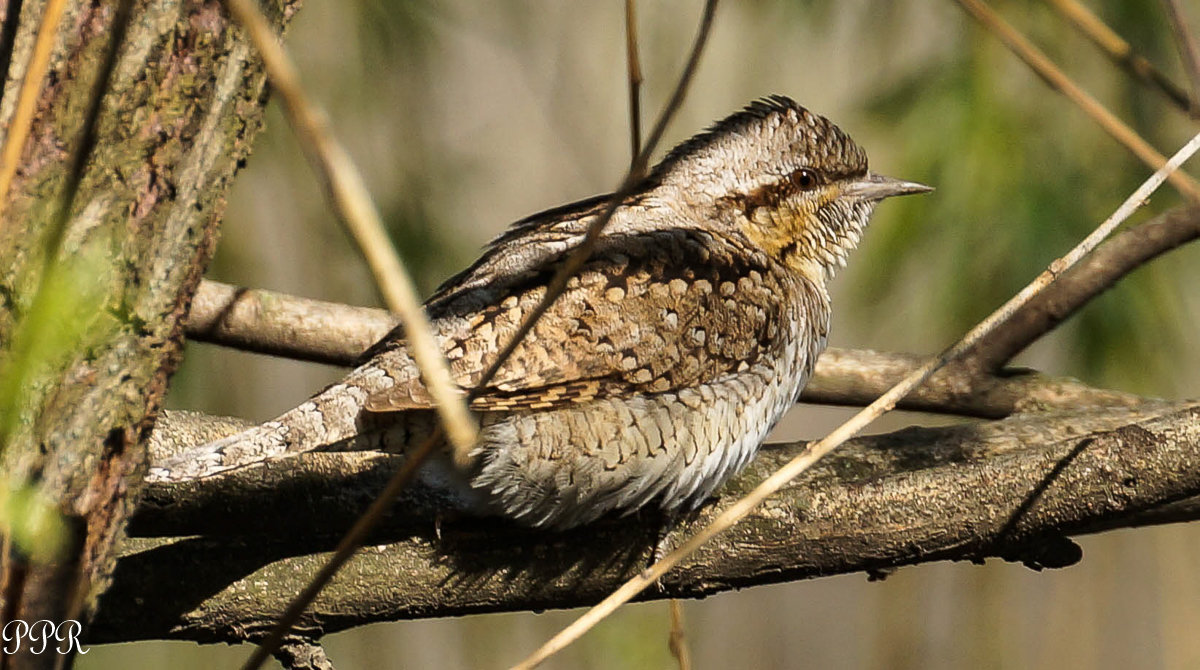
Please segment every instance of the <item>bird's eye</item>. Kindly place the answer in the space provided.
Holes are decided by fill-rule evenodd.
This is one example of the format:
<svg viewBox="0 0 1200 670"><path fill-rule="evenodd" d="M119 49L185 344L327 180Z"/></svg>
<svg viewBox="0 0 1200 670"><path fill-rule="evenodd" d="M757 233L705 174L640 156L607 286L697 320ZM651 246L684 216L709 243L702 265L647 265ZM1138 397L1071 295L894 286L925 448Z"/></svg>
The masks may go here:
<svg viewBox="0 0 1200 670"><path fill-rule="evenodd" d="M810 189L818 185L820 181L818 173L808 168L800 169L796 174L795 179L796 185L802 189Z"/></svg>

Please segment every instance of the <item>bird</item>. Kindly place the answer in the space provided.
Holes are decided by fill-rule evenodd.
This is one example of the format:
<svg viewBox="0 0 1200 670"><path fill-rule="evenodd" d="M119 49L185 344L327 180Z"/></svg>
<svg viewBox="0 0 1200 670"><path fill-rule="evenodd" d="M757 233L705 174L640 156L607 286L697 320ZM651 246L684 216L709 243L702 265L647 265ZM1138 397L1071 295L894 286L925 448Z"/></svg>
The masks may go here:
<svg viewBox="0 0 1200 670"><path fill-rule="evenodd" d="M480 425L479 439L466 464L442 455L421 467L425 482L453 493L463 509L549 530L578 527L609 513L627 514L651 504L672 515L697 508L752 459L769 432L799 396L827 342L830 323L829 282L858 244L876 203L888 197L931 191L931 187L870 172L865 151L833 123L782 95L760 98L674 148L618 203L587 261L490 381L476 385L527 315L545 297L552 275L609 205L612 195L597 196L521 219L488 244L479 260L447 281L424 303L436 340ZM275 419L153 465L147 478L167 482L212 476L255 463L324 448L411 450L436 428L434 403L407 345L402 324L368 351L365 362L343 379Z"/></svg>

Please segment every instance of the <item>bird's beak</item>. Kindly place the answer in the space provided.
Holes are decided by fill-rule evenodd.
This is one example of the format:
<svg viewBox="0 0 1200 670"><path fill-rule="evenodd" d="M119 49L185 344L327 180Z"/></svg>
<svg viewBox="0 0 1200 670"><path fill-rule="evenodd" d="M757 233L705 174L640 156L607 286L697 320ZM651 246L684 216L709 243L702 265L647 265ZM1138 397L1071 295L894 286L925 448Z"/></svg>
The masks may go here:
<svg viewBox="0 0 1200 670"><path fill-rule="evenodd" d="M894 196L923 193L933 191L932 187L918 183L906 181L868 172L864 177L850 183L843 192L843 195L854 196L868 200L880 200Z"/></svg>

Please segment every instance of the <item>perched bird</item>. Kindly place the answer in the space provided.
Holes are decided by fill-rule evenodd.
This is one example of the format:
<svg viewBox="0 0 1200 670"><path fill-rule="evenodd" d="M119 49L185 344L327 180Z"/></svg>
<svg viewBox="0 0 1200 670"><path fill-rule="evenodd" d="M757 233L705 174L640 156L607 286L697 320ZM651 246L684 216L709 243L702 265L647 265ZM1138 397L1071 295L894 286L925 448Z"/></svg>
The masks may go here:
<svg viewBox="0 0 1200 670"><path fill-rule="evenodd" d="M447 281L425 304L434 333L482 428L468 467L455 467L447 457L425 467L427 480L458 490L468 508L502 515L529 526L563 528L586 523L612 510L628 513L652 502L670 512L696 506L748 463L779 418L796 401L826 343L831 314L827 284L858 242L876 202L891 196L929 191L929 187L870 173L865 152L835 125L782 96L757 101L675 148L616 209L589 261L485 388L476 388L479 378L544 294L554 271L605 209L609 196L599 196L522 219L494 240L472 266ZM270 458L319 449L401 449L419 444L436 423L432 402L399 328L374 347L363 365L292 411L240 434L192 450L150 469L151 480L180 480L206 476Z"/></svg>

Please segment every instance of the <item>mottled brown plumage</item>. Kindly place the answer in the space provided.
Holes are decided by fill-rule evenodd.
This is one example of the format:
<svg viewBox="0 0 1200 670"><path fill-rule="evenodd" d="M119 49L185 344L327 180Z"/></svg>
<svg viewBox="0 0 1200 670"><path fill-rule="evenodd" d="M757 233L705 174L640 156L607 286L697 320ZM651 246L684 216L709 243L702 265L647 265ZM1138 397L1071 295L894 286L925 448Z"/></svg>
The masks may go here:
<svg viewBox="0 0 1200 670"><path fill-rule="evenodd" d="M426 469L429 480L457 488L467 508L501 514L533 526L565 527L585 523L610 510L630 511L654 500L667 511L699 503L748 462L772 426L797 397L825 344L830 315L826 283L856 244L875 202L885 197L929 189L868 173L865 153L835 125L780 96L756 102L673 150L650 174L643 188L618 206L589 261L484 389L477 382L532 308L543 299L550 276L608 203L605 195L523 219L494 241L475 264L450 280L425 304L433 327L459 386L473 391L470 406L480 415L481 441L465 470L444 460ZM279 455L324 448L395 448L417 443L433 426L432 402L398 328L368 353L368 361L343 380L276 420L189 453L152 471L153 478L175 480L212 474Z"/></svg>

